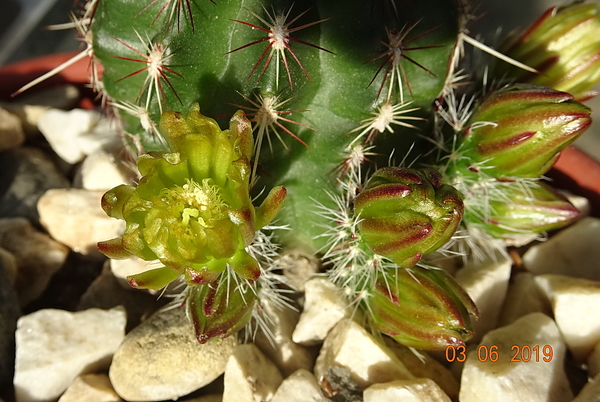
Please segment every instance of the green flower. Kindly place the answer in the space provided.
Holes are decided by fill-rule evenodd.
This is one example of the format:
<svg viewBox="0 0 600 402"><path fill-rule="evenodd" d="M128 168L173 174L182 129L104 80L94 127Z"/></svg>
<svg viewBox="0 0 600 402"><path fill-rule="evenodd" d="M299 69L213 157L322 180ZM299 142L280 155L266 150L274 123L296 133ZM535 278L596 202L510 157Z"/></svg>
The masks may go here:
<svg viewBox="0 0 600 402"><path fill-rule="evenodd" d="M600 22L598 4L575 2L561 7L553 7L546 12L525 31L503 50L506 55L538 70L540 74L532 74L503 63L501 68L509 68L508 75L515 77L518 81L547 86L558 90L570 93L577 99L583 100L596 94L589 91L600 79Z"/></svg>
<svg viewBox="0 0 600 402"><path fill-rule="evenodd" d="M354 212L360 219L358 226L361 239L374 253L387 257L400 266L406 268L414 266L423 256L436 250L447 242L453 235L461 222L463 211L463 203L458 191L451 186L442 183L441 175L433 169L418 170L394 167L378 169L372 176L364 188L357 196L354 203Z"/></svg>
<svg viewBox="0 0 600 402"><path fill-rule="evenodd" d="M490 177L502 179L515 177L534 178L541 176L552 166L561 151L587 129L591 123L590 109L577 101L569 94L544 87L525 84L519 84L506 87L492 93L478 106L462 134L459 149L462 157L456 166L463 176L473 176L481 172Z"/></svg>
<svg viewBox="0 0 600 402"><path fill-rule="evenodd" d="M578 216L579 212L568 200L543 183L536 183L524 188L513 183L507 183L494 189L496 197L490 201L486 212L474 207L466 210L465 215L465 220L484 228L486 232L497 238L512 238L533 233L539 233L559 228L566 225Z"/></svg>
<svg viewBox="0 0 600 402"><path fill-rule="evenodd" d="M420 349L442 349L449 345L461 345L473 336L471 318L478 319L477 307L466 293L445 270L437 269L428 269L420 267L407 269L398 269L392 274L380 273L366 300L370 323L373 328L391 337L403 345Z"/></svg>
<svg viewBox="0 0 600 402"><path fill-rule="evenodd" d="M138 157L137 164L141 177L137 186L121 185L107 192L102 199L102 207L109 216L127 221L124 236L98 243L98 249L110 258L126 258L134 255L145 260L158 260L166 266L131 277L130 282L134 287L161 288L182 274L189 285L207 284L215 281L228 266L244 279L254 281L260 274L259 263L244 250L254 240L255 232L272 221L287 194L283 187L274 187L260 207L254 209L249 193L250 163L254 146L250 123L240 110L232 117L229 129L222 131L214 120L201 115L197 103L190 110L187 116L171 111L163 113L160 127L172 152L153 152Z"/></svg>

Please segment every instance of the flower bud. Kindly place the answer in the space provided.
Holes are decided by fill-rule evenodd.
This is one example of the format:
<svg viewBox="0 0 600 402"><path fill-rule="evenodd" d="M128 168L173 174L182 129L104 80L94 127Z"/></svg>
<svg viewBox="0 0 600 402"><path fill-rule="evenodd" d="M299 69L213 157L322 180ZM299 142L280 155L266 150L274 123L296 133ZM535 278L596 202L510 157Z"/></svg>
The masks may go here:
<svg viewBox="0 0 600 402"><path fill-rule="evenodd" d="M540 176L552 166L561 151L587 129L591 123L590 109L577 101L569 94L544 87L525 84L519 84L506 87L490 94L475 111L466 129L463 131L459 151L463 157L457 164L457 168L466 176L481 172L495 178L535 178Z"/></svg>
<svg viewBox="0 0 600 402"><path fill-rule="evenodd" d="M403 345L420 349L442 349L449 345L461 345L474 335L470 318L478 319L478 309L467 294L446 271L439 269L428 269L420 267L400 269L391 276L385 278L383 273L379 274L374 287L370 292L366 301L368 305L365 310L370 313L369 322L373 328L391 337Z"/></svg>
<svg viewBox="0 0 600 402"><path fill-rule="evenodd" d="M360 218L358 226L362 241L375 253L387 257L403 268L413 267L424 255L432 252L444 245L453 235L461 222L463 211L463 203L459 193L451 186L443 184L441 175L433 169L418 170L394 167L388 167L377 170L356 198L354 204L354 211Z"/></svg>
<svg viewBox="0 0 600 402"><path fill-rule="evenodd" d="M487 213L478 209L474 206L466 211L465 220L475 223L483 227L488 233L497 238L515 238L522 234L538 233L559 228L566 225L578 216L579 212L567 199L557 193L551 188L540 182L525 188L515 185L507 185L497 189L502 194L501 198L490 200Z"/></svg>
<svg viewBox="0 0 600 402"><path fill-rule="evenodd" d="M235 333L244 327L251 318L256 299L255 294L247 283L237 283L237 281L220 278L209 284L191 287L189 291L190 293L187 299L187 308L192 320L198 341L203 344L213 337L225 338Z"/></svg>
<svg viewBox="0 0 600 402"><path fill-rule="evenodd" d="M507 68L510 70L497 72L516 78L520 82L526 82L549 87L572 94L577 100L583 100L595 95L589 91L600 79L600 10L597 4L591 3L575 2L566 6L550 8L524 32L510 44L506 45L503 53L510 57L538 70L540 74L533 74L504 63L499 68Z"/></svg>
<svg viewBox="0 0 600 402"><path fill-rule="evenodd" d="M254 239L255 231L268 224L280 208L286 192L282 186L274 188L260 207L255 210L249 194L250 165L248 160L252 157L253 141L250 123L241 111L231 118L230 129L222 131L214 120L200 114L198 105L193 105L187 116L171 111L163 113L160 126L173 152L153 152L141 156L136 160L141 176L137 187L122 185L107 192L102 199L102 207L109 216L126 221L126 230L122 237L98 243L99 250L111 258L125 258L134 255L146 260L160 260L173 274L161 271L147 277L132 278L140 286L157 286L176 274L183 275L189 285L207 284L214 281L230 265L243 279L256 280L260 274L258 263L244 250Z"/></svg>

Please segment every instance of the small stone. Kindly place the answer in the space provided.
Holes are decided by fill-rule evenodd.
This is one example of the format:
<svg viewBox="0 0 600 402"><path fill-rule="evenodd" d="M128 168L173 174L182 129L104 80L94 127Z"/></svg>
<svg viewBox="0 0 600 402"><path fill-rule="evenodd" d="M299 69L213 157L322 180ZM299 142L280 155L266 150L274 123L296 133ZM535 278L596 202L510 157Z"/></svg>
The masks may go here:
<svg viewBox="0 0 600 402"><path fill-rule="evenodd" d="M56 189L47 191L39 200L38 207L41 223L54 239L66 245L76 252L86 255L101 255L97 249L97 242L114 238L123 234L125 222L108 217L101 207L100 203L103 192L92 191L77 189Z"/></svg>
<svg viewBox="0 0 600 402"><path fill-rule="evenodd" d="M449 397L453 400L457 400L459 391L459 383L450 371L424 351L416 351L398 343L388 337L384 337L385 343L394 353L411 373L417 378L425 378L433 380L443 391Z"/></svg>
<svg viewBox="0 0 600 402"><path fill-rule="evenodd" d="M330 332L324 342L314 368L315 375L320 382L329 369L334 366L344 367L350 370L352 379L356 381L363 389L374 383L394 381L400 379L411 379L415 377L388 347L378 341L360 325L349 319L342 319Z"/></svg>
<svg viewBox="0 0 600 402"><path fill-rule="evenodd" d="M49 309L40 310L20 318L17 325L16 336L16 358L14 383L17 402L34 401L44 401L57 399L68 387L78 375L106 369L114 352L123 339L126 320L124 308L116 308L109 311L94 309L73 313L61 310Z"/></svg>
<svg viewBox="0 0 600 402"><path fill-rule="evenodd" d="M528 272L521 272L512 278L508 288L498 323L499 326L507 325L521 317L534 312L540 312L552 317L552 309L545 295L536 282L533 275Z"/></svg>
<svg viewBox="0 0 600 402"><path fill-rule="evenodd" d="M122 184L130 184L129 178L125 173L123 167L118 164L113 154L105 151L99 150L86 157L81 166L75 179L75 186L90 190L101 190L105 191Z"/></svg>
<svg viewBox="0 0 600 402"><path fill-rule="evenodd" d="M37 207L38 200L48 189L69 187L69 181L60 174L54 164L47 155L37 149L25 147L21 147L3 152L0 158L0 184L0 217L15 217L19 216L27 218L33 222L37 222L39 218Z"/></svg>
<svg viewBox="0 0 600 402"><path fill-rule="evenodd" d="M437 384L430 379L422 378L410 380L401 380L373 385L364 390L364 402L394 402L398 401L407 402L451 402L451 400Z"/></svg>
<svg viewBox="0 0 600 402"><path fill-rule="evenodd" d="M305 298L304 309L301 314L297 325L294 330L292 338L294 342L306 345L314 345L323 341L331 329L343 318L351 316L351 311L345 298L339 288L327 279L323 277L314 277L305 283Z"/></svg>
<svg viewBox="0 0 600 402"><path fill-rule="evenodd" d="M550 402L571 401L572 393L564 369L564 363L566 348L558 328L552 319L541 313L533 313L520 318L511 324L488 332L484 337L478 349L469 352L462 374L459 398L461 402L502 402L509 401Z"/></svg>
<svg viewBox="0 0 600 402"><path fill-rule="evenodd" d="M214 394L210 394L212 395L205 395L188 399L188 398L182 399L179 401L184 402L222 402L223 397L221 396L223 395Z"/></svg>
<svg viewBox="0 0 600 402"><path fill-rule="evenodd" d="M588 369L588 378L594 378L600 374L600 343L598 343L588 357L587 361Z"/></svg>
<svg viewBox="0 0 600 402"><path fill-rule="evenodd" d="M3 108L0 108L0 152L8 149L17 147L25 141L25 134L23 130L21 122L18 117Z"/></svg>
<svg viewBox="0 0 600 402"><path fill-rule="evenodd" d="M584 361L600 340L600 299L600 281L592 281L560 275L553 275L549 274L537 276L535 280L540 287L545 293L552 306L555 320L568 348L579 361Z"/></svg>
<svg viewBox="0 0 600 402"><path fill-rule="evenodd" d="M588 382L579 393L571 402L600 402L600 375L597 375Z"/></svg>
<svg viewBox="0 0 600 402"><path fill-rule="evenodd" d="M120 286L128 290L133 290L127 279L127 276L136 274L150 270L162 265L157 263L157 261L146 261L134 256L130 257L130 258L119 260L110 259L109 262L111 271L117 280ZM138 292L148 293L152 295L171 295L181 293L181 280L175 280L161 290L141 289L134 289Z"/></svg>
<svg viewBox="0 0 600 402"><path fill-rule="evenodd" d="M130 258L119 260L110 259L109 261L111 270L113 274L117 279L120 285L125 289L132 289L127 279L127 276L141 273L149 270L155 268L152 262L145 261L138 257L133 256Z"/></svg>
<svg viewBox="0 0 600 402"><path fill-rule="evenodd" d="M505 298L511 271L511 262L504 256L498 255L495 259L491 259L482 263L472 263L459 270L456 275L456 280L464 289L469 295L475 303L480 313L480 319L472 322L475 334L471 341L478 341L490 330L496 327L502 304Z"/></svg>
<svg viewBox="0 0 600 402"><path fill-rule="evenodd" d="M269 359L273 361L286 377L301 368L311 370L314 364L316 358L317 352L314 348L310 348L293 342L292 338L292 334L299 317L299 313L288 306L277 306L267 300L261 302L262 309L261 313L266 315L265 323L269 326L269 335L259 329L254 342Z"/></svg>
<svg viewBox="0 0 600 402"><path fill-rule="evenodd" d="M310 371L303 369L299 369L284 380L277 390L271 402L326 402L327 400L323 395L319 386L314 376Z"/></svg>
<svg viewBox="0 0 600 402"><path fill-rule="evenodd" d="M127 335L115 354L109 372L109 377L116 392L125 400L140 401L160 401L170 399L177 399L194 391L210 383L223 373L228 360L237 344L235 337L214 339L202 345L196 339L192 323L187 318L183 308L173 308L167 310L159 311L144 321Z"/></svg>
<svg viewBox="0 0 600 402"><path fill-rule="evenodd" d="M127 323L126 332L130 331L141 323L142 319L154 313L163 303L159 302L158 297L132 288L124 289L119 282L110 271L107 260L105 267L100 275L95 279L82 296L76 310L85 310L91 308L109 309L120 305L124 307L127 312Z"/></svg>
<svg viewBox="0 0 600 402"><path fill-rule="evenodd" d="M69 253L69 249L51 238L47 235L36 230L26 218L2 218L0 222L0 246L8 251L14 256L18 269L15 285L21 305L25 306L39 297L43 293L54 274L63 266Z"/></svg>
<svg viewBox="0 0 600 402"><path fill-rule="evenodd" d="M314 256L310 256L302 253L294 252L285 255L279 260L279 264L286 279L286 284L295 290L301 292L305 291L305 283L312 277L318 273L319 267L319 261Z"/></svg>
<svg viewBox="0 0 600 402"><path fill-rule="evenodd" d="M600 218L586 217L553 236L545 242L533 246L523 255L523 262L526 269L536 275L543 274L554 274L570 276L589 280L600 281L600 271L597 266L600 259L600 248L597 241L600 236Z"/></svg>
<svg viewBox="0 0 600 402"><path fill-rule="evenodd" d="M237 346L229 359L225 368L223 402L253 402L270 401L283 380L282 376L276 366L253 344L246 344Z"/></svg>
<svg viewBox="0 0 600 402"><path fill-rule="evenodd" d="M14 343L15 341L15 332L17 325L17 321L20 315L20 308L16 293L9 279L8 272L2 260L0 260L0 389L6 389L12 382L14 369L15 351Z"/></svg>
<svg viewBox="0 0 600 402"><path fill-rule="evenodd" d="M101 119L100 114L96 111L77 109L66 111L55 109L49 109L39 119L38 127L55 152L66 162L74 164L82 160L85 156L93 153L98 150L103 149L109 150L120 145L120 141L114 129L110 127L107 119Z"/></svg>
<svg viewBox="0 0 600 402"><path fill-rule="evenodd" d="M0 262L4 267L6 271L6 277L9 284L14 287L16 283L18 268L16 257L10 252L1 247L0 248Z"/></svg>
<svg viewBox="0 0 600 402"><path fill-rule="evenodd" d="M113 389L107 374L86 374L77 377L57 402L121 402L123 401L116 393Z"/></svg>

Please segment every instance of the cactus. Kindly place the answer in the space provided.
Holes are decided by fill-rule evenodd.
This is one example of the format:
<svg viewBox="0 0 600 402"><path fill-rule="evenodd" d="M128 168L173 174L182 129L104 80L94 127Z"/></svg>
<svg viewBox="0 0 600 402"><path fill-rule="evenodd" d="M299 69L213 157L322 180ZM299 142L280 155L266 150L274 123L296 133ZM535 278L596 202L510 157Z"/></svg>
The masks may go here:
<svg viewBox="0 0 600 402"><path fill-rule="evenodd" d="M527 78L556 58L556 51L529 41L548 42L556 32L545 25L558 24L562 36L585 17L598 24L597 7L571 8L556 22L548 16L528 31L508 46L507 57L470 37L467 28L472 9L467 0L372 1L310 0L293 1L165 0L87 0L77 24L95 64L103 66L102 80L94 66L91 82L121 119L125 142L137 158L141 179L137 187L123 186L107 192L102 205L109 215L128 222L125 236L98 244L109 257L135 255L165 266L131 278L132 285L159 289L182 275L189 287L183 296L200 342L234 333L246 323L264 293L274 289L269 282L278 257L270 239L276 239L284 249L318 254L330 267L329 278L345 289L351 303L365 310L370 326L412 347L438 348L468 340L472 333L470 320L479 314L470 299L446 273L421 261L424 255L450 249L457 229L484 239L513 238L567 224L578 212L564 199L540 183L540 176L552 165L560 151L588 127L591 111L566 93L556 65L552 73L558 89L505 83ZM500 57L492 65L494 88L482 84L476 71L464 70L465 43ZM592 60L575 78L576 97L583 97L598 78L599 67ZM598 44L586 41L585 53L572 59L583 60ZM291 229L271 232L269 221ZM406 317L422 312L413 322ZM535 58L522 58L535 51Z"/></svg>

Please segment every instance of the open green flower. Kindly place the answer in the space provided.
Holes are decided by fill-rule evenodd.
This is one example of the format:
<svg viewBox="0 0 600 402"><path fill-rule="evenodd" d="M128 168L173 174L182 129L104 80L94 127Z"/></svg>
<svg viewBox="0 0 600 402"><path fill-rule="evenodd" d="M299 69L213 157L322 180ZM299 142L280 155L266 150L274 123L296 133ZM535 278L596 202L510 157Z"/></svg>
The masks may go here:
<svg viewBox="0 0 600 402"><path fill-rule="evenodd" d="M508 56L538 70L540 74L532 74L504 63L499 68L509 68L508 75L516 77L518 81L547 86L562 91L570 93L577 99L585 99L596 94L588 92L600 79L600 10L599 5L592 3L574 2L564 6L551 8L510 44L506 48L503 52Z"/></svg>
<svg viewBox="0 0 600 402"><path fill-rule="evenodd" d="M354 201L354 212L361 218L358 227L362 241L375 253L386 257L402 267L406 268L414 266L423 256L436 250L442 246L453 236L461 221L463 212L463 204L461 196L455 188L442 183L441 175L433 169L424 169L420 170L394 167L388 167L377 170Z"/></svg>
<svg viewBox="0 0 600 402"><path fill-rule="evenodd" d="M134 255L146 260L158 260L166 266L131 277L130 282L133 286L159 289L182 274L189 285L212 283L229 266L245 280L256 280L260 274L259 263L244 250L253 241L256 231L269 223L279 210L286 194L284 187L276 187L270 192L261 206L255 209L249 196L250 161L254 147L251 126L243 112L239 111L232 117L229 129L222 131L214 120L201 115L196 103L185 117L180 113L169 111L163 114L160 127L172 152L153 152L139 157L137 163L141 178L137 186L121 185L107 192L102 199L102 207L109 216L127 221L124 236L98 243L99 250L111 258L126 258Z"/></svg>
<svg viewBox="0 0 600 402"><path fill-rule="evenodd" d="M373 328L391 337L401 344L419 349L442 349L450 345L461 345L474 335L471 319L477 319L479 314L476 306L467 294L446 271L439 269L428 269L420 267L405 269L399 269L392 274L380 273L365 302L369 305L365 308L370 312L369 321Z"/></svg>

